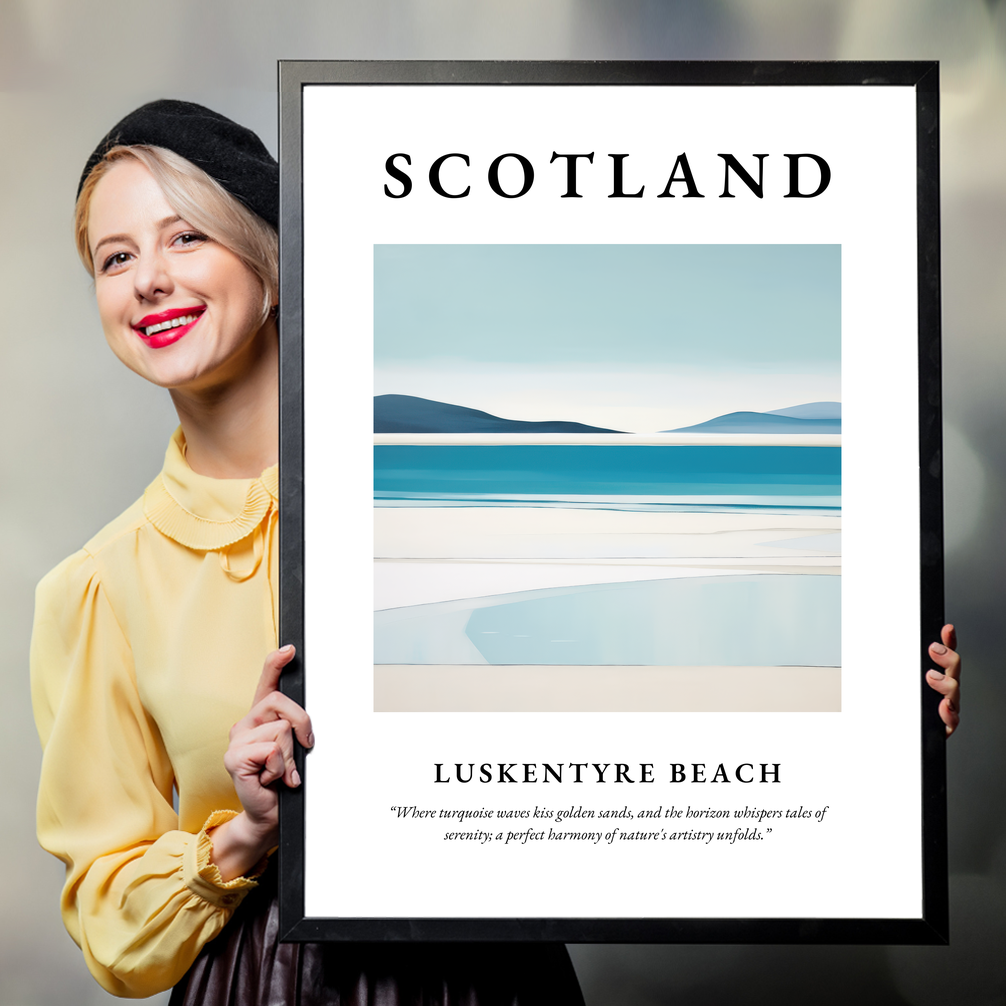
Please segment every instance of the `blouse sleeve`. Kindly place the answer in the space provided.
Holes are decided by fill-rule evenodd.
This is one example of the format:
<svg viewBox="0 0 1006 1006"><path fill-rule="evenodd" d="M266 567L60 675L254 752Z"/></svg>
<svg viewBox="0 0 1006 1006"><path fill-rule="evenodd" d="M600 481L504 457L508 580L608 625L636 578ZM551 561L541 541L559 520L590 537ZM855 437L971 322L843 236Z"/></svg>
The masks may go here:
<svg viewBox="0 0 1006 1006"><path fill-rule="evenodd" d="M181 979L204 944L219 933L255 881L240 877L225 883L210 859L211 843L206 831L235 815L232 810L214 813L197 835L180 831L172 802L173 771L156 725L139 701L130 646L101 587L93 558L85 551L70 557L39 583L31 650L31 682L35 719L44 750L37 813L39 844L66 864L66 878L60 903L66 928L83 951L88 968L104 989L118 996L145 997L171 987Z"/></svg>

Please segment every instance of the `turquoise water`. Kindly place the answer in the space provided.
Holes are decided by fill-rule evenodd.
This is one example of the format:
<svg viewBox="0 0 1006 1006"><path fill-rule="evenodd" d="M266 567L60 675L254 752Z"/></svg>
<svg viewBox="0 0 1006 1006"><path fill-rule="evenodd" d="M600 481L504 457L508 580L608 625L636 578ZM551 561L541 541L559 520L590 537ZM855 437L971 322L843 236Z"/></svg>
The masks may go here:
<svg viewBox="0 0 1006 1006"><path fill-rule="evenodd" d="M746 665L784 666L788 665L837 666L841 665L841 577L832 575L790 574L742 574L556 588L375 612L375 663L399 664Z"/></svg>
<svg viewBox="0 0 1006 1006"><path fill-rule="evenodd" d="M555 588L384 610L375 613L375 662L397 664L750 665L840 666L841 579L832 575L756 573ZM607 445L381 446L374 448L375 506L575 508L681 511L839 514L841 504L841 451L840 447Z"/></svg>
<svg viewBox="0 0 1006 1006"><path fill-rule="evenodd" d="M616 504L631 497L659 498L671 506L678 500L713 505L722 497L725 504L747 506L794 506L837 507L841 491L841 447L747 446L548 446L528 445L474 446L382 445L374 448L374 493L378 506L403 501L440 505L456 500L472 506L512 505L523 500L534 506L575 502L575 496Z"/></svg>

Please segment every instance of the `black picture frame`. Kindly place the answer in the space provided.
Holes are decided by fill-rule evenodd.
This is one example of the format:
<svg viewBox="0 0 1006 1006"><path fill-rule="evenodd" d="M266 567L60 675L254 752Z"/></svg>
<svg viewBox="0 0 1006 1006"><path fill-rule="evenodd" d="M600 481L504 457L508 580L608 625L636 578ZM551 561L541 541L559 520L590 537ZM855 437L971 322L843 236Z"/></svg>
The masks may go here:
<svg viewBox="0 0 1006 1006"><path fill-rule="evenodd" d="M296 757L304 784L299 790L282 790L279 865L281 933L286 941L503 941L868 944L936 944L948 942L948 903L944 728L936 713L939 697L925 685L928 643L938 638L943 619L942 457L941 450L939 142L939 74L936 62L527 62L281 61L279 67L281 198L280 220L281 446L281 562L280 641L295 643L299 654L283 675L283 692L312 710L308 673L311 655L304 645L304 570L311 559L304 547L304 418L303 329L302 98L305 86L380 85L521 87L527 85L739 86L757 88L802 86L913 87L916 113L918 292L918 357L921 631L918 646L922 796L918 840L921 845L923 904L918 918L446 918L312 917L305 914L305 807L311 796L311 762L300 749Z"/></svg>

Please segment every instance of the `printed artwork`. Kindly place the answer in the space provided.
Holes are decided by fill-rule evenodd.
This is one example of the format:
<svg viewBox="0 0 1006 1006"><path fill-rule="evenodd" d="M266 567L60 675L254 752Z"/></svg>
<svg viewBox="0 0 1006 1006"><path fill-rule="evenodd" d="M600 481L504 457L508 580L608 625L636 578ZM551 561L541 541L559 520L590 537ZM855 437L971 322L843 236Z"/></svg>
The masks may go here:
<svg viewBox="0 0 1006 1006"><path fill-rule="evenodd" d="M374 378L375 710L835 710L840 708L841 622L841 248L835 245L376 245L374 249Z"/></svg>

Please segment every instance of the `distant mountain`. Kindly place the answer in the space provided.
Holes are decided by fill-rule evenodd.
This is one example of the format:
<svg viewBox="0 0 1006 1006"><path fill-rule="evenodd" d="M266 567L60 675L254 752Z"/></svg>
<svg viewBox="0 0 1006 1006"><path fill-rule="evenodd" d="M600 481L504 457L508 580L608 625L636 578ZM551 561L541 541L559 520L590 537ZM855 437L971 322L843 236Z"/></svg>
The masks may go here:
<svg viewBox="0 0 1006 1006"><path fill-rule="evenodd" d="M756 433L841 433L841 402L815 402L767 412L735 412L719 416L705 422L686 427L660 432Z"/></svg>
<svg viewBox="0 0 1006 1006"><path fill-rule="evenodd" d="M841 402L814 402L778 410L770 410L765 414L785 416L806 420L841 420Z"/></svg>
<svg viewBox="0 0 1006 1006"><path fill-rule="evenodd" d="M599 428L578 423L557 421L533 422L510 420L469 408L412 396L388 394L374 397L374 433L617 433L622 431Z"/></svg>

